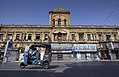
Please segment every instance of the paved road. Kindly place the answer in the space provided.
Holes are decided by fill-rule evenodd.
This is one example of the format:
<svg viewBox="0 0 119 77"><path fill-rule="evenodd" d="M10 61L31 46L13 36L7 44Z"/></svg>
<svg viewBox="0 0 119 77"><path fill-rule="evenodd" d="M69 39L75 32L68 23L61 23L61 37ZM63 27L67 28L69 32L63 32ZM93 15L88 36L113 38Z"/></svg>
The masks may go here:
<svg viewBox="0 0 119 77"><path fill-rule="evenodd" d="M101 62L97 61L99 62L70 62L72 63L68 62L55 62L51 64L51 68L47 70L43 69L42 67L36 66L29 66L24 69L20 69L19 67L19 63L5 63L1 65L0 66L0 77L11 77L9 76L14 77L119 77L119 62L117 61L113 62L109 61L105 61Z"/></svg>

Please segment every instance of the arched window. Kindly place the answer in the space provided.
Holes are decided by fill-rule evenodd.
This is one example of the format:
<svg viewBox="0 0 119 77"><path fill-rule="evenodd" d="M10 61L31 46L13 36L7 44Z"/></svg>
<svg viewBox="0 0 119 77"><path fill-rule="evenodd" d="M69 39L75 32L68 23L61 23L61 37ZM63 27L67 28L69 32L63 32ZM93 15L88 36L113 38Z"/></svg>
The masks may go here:
<svg viewBox="0 0 119 77"><path fill-rule="evenodd" d="M58 26L61 25L61 19L58 19Z"/></svg>
<svg viewBox="0 0 119 77"><path fill-rule="evenodd" d="M55 19L52 20L52 25L55 25Z"/></svg>
<svg viewBox="0 0 119 77"><path fill-rule="evenodd" d="M64 25L67 25L67 22L66 24L67 20L65 18L64 21Z"/></svg>

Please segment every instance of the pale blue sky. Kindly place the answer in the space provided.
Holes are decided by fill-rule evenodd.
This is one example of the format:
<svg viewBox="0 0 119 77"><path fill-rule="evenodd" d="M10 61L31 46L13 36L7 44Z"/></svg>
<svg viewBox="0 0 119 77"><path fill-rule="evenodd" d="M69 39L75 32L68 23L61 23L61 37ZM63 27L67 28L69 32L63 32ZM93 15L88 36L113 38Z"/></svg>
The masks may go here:
<svg viewBox="0 0 119 77"><path fill-rule="evenodd" d="M69 10L71 12L70 17L71 25L92 25L90 24L97 25L119 25L119 6L116 6L119 4L119 0L60 0L60 7L64 8L65 10ZM50 10L54 10L55 8L59 7L58 4L59 0L0 0L0 23L7 24L35 24L48 25L49 23L49 12ZM111 15L112 10L114 10L112 14ZM106 17L108 19L105 21ZM116 8L115 10L113 9ZM108 15L111 14L110 16Z"/></svg>

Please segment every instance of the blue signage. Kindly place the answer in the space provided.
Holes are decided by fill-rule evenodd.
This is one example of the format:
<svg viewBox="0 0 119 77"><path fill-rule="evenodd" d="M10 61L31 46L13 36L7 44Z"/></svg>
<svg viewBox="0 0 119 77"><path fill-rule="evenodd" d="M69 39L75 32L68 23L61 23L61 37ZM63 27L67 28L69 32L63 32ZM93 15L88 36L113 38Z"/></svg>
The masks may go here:
<svg viewBox="0 0 119 77"><path fill-rule="evenodd" d="M73 44L72 49L72 50L76 51L89 50L96 50L96 45L94 44Z"/></svg>

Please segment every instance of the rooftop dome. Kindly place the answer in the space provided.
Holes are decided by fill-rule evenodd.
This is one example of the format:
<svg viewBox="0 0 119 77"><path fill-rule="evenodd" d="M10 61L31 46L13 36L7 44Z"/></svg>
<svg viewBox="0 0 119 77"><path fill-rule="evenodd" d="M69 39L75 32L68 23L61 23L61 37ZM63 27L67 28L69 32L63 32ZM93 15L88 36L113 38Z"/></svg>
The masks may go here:
<svg viewBox="0 0 119 77"><path fill-rule="evenodd" d="M66 11L62 8L57 8L53 11L60 12L64 12Z"/></svg>
<svg viewBox="0 0 119 77"><path fill-rule="evenodd" d="M56 9L49 12L49 13L54 12L59 12L70 13L69 11L65 10L62 8L56 8Z"/></svg>

